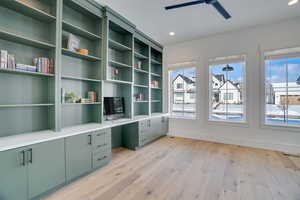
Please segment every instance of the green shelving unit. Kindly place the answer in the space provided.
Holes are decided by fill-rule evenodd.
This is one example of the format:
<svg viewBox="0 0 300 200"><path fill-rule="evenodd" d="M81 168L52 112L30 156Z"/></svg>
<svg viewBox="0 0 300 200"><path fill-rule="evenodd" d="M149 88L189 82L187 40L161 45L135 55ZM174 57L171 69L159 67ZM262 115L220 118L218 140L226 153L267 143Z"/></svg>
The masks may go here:
<svg viewBox="0 0 300 200"><path fill-rule="evenodd" d="M0 137L45 130L52 130L59 131L66 127L91 123L100 123L104 122L103 113L103 97L124 97L126 109L125 118L131 118L147 116L157 113L162 113L162 46L141 32L136 29L135 25L108 7L104 7L92 0L83 1L74 0L0 0L0 50L7 50L10 55L14 55L16 63L34 66L33 59L39 57L50 58L54 66L54 73L45 73L19 70L14 68L0 68L0 118L1 124ZM66 93L75 93L78 97L87 98L89 90L97 93L96 102L76 103L67 103L64 98ZM79 48L88 49L88 55L69 49L68 40L71 35L79 39ZM152 88L151 83L155 79L158 83L158 88Z"/></svg>
<svg viewBox="0 0 300 200"><path fill-rule="evenodd" d="M14 68L0 68L0 118L1 124L0 137L42 130L55 129L55 75L37 72L33 72L18 70ZM29 65L33 65L33 59L39 57L46 57L55 61L56 43L56 18L57 6L56 1L40 1L38 8L30 4L26 4L21 1L11 0L2 0L0 4L0 49L8 51L8 54L13 55L16 63Z"/></svg>
<svg viewBox="0 0 300 200"><path fill-rule="evenodd" d="M61 76L62 98L61 114L62 128L89 123L100 123L101 119L102 105L101 106L102 92L101 70L102 64L102 23L103 19L101 17L87 9L85 5L78 4L76 1L68 0L63 0L62 24L61 22L62 30L62 38L61 45L62 43ZM91 91L96 92L97 98L96 102L78 103L68 103L63 98L64 94L73 93L82 98L88 98L88 92ZM69 49L67 45L70 33L80 40L79 48L86 48L89 52L88 56Z"/></svg>

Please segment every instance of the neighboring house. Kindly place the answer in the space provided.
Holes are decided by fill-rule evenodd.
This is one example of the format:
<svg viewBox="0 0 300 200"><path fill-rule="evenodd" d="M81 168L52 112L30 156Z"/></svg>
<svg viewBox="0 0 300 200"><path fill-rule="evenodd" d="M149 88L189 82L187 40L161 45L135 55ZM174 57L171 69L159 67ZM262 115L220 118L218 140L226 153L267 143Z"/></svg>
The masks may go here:
<svg viewBox="0 0 300 200"><path fill-rule="evenodd" d="M212 93L213 102L219 102L220 98L220 93L219 89L225 82L225 77L222 73L221 75L213 75L212 78L212 87L213 95Z"/></svg>
<svg viewBox="0 0 300 200"><path fill-rule="evenodd" d="M274 90L275 104L278 105L284 105L288 102L289 105L300 105L300 85L295 82L290 82L286 83L272 83L272 86Z"/></svg>
<svg viewBox="0 0 300 200"><path fill-rule="evenodd" d="M181 74L179 74L173 81L173 91L174 91L173 95L174 95L173 99L173 103L178 104L182 103L193 104L195 103L196 88L195 85L195 77L191 78L185 76Z"/></svg>
<svg viewBox="0 0 300 200"><path fill-rule="evenodd" d="M237 83L233 83L232 81L228 80L219 88L220 94L220 101L218 102L222 103L237 104L243 103L242 102L242 95L240 85Z"/></svg>
<svg viewBox="0 0 300 200"><path fill-rule="evenodd" d="M275 102L275 94L274 89L271 83L267 82L265 84L265 94L266 100L265 98L266 104L274 104Z"/></svg>

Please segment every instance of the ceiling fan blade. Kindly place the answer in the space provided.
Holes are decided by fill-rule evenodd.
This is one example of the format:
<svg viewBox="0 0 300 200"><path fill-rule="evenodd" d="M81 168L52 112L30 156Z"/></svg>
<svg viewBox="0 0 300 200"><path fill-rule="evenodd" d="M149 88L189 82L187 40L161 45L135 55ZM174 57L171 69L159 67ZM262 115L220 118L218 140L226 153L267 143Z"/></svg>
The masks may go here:
<svg viewBox="0 0 300 200"><path fill-rule="evenodd" d="M199 4L204 3L205 3L205 0L199 0L195 1L185 3L179 4L178 4L170 6L165 7L166 10L174 9L182 7L190 6Z"/></svg>
<svg viewBox="0 0 300 200"><path fill-rule="evenodd" d="M227 19L231 18L231 16L219 2L216 2L212 4L224 18Z"/></svg>

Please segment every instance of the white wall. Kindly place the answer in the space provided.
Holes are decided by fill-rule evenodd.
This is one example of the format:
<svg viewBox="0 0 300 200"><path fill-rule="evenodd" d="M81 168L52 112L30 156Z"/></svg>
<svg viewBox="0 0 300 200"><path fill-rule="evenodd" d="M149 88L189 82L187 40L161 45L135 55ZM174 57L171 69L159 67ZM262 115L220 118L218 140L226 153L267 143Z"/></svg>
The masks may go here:
<svg viewBox="0 0 300 200"><path fill-rule="evenodd" d="M192 61L196 61L198 73L197 81L198 92L197 96L198 106L198 120L170 119L170 134L176 136L228 143L262 148L279 150L292 153L300 153L300 128L291 130L283 128L282 129L266 127L261 123L261 110L263 107L259 104L263 99L260 78L262 63L261 52L269 50L300 46L300 17L275 24L253 27L248 29L220 34L191 41L165 46L164 59L164 76L168 76L167 68L172 68L172 64ZM247 67L246 69L247 83L246 87L247 91L247 125L233 124L229 124L218 122L208 122L208 115L209 95L208 88L209 78L208 63L208 59L222 56L241 55L243 54L247 56ZM168 78L164 79L165 97L168 97ZM164 111L168 111L168 98L165 98Z"/></svg>

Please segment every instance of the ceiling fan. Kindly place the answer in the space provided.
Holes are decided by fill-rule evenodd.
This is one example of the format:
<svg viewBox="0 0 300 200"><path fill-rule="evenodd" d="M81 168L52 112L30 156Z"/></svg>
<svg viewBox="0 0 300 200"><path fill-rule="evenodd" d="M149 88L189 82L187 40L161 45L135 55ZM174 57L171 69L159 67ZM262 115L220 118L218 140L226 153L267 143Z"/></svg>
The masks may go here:
<svg viewBox="0 0 300 200"><path fill-rule="evenodd" d="M232 18L231 17L231 16L225 9L218 1L219 0L195 0L197 1L188 2L174 5L165 7L166 10L174 9L189 6L196 5L205 3L210 5L214 6L215 9L226 19Z"/></svg>

